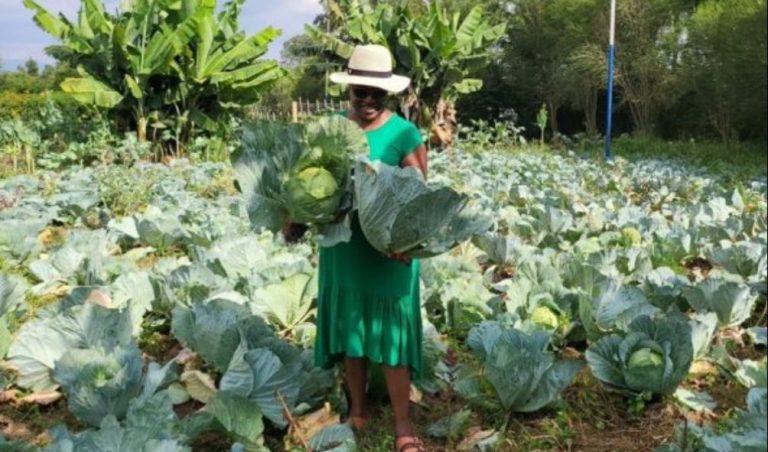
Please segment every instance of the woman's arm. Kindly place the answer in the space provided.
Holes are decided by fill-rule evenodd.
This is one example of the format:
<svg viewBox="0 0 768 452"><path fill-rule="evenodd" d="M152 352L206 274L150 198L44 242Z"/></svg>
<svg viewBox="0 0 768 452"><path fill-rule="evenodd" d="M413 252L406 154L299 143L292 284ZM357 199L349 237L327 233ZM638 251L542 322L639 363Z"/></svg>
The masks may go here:
<svg viewBox="0 0 768 452"><path fill-rule="evenodd" d="M416 150L407 155L401 160L400 165L402 167L412 166L416 167L420 169L425 179L427 178L427 152L425 144L421 144Z"/></svg>

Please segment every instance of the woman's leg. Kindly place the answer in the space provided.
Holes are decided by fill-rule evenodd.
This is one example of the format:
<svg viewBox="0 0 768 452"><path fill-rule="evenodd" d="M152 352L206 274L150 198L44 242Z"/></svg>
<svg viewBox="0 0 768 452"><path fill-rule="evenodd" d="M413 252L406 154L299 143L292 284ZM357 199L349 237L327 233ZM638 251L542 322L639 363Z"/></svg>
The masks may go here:
<svg viewBox="0 0 768 452"><path fill-rule="evenodd" d="M396 443L398 446L407 442L411 442L415 439L413 433L409 417L410 375L408 366L391 366L383 365L387 386L394 412ZM404 452L416 449L408 448Z"/></svg>
<svg viewBox="0 0 768 452"><path fill-rule="evenodd" d="M345 357L345 369L346 381L350 397L349 421L356 427L362 427L367 417L366 408L365 391L367 372L367 357L355 358Z"/></svg>

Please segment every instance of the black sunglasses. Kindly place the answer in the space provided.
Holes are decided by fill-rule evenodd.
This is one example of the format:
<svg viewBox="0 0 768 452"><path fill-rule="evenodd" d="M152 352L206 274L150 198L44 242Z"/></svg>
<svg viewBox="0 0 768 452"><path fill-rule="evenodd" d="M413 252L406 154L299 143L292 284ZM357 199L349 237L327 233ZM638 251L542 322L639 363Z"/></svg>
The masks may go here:
<svg viewBox="0 0 768 452"><path fill-rule="evenodd" d="M370 97L375 100L379 100L383 98L387 95L387 91L376 88L357 87L350 89L356 98L360 99L364 99Z"/></svg>

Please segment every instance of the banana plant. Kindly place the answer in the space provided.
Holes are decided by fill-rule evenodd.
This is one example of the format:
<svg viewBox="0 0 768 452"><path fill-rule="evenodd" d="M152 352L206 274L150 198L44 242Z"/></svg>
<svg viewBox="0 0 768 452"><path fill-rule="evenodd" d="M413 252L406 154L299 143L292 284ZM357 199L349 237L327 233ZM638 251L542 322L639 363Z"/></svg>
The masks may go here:
<svg viewBox="0 0 768 452"><path fill-rule="evenodd" d="M82 0L77 22L73 22L62 15L54 16L33 0L24 0L25 6L35 12L34 20L44 30L59 40L60 44L48 48L49 53L77 68L79 76L66 79L61 85L62 90L72 95L78 102L114 111L118 119L129 116L135 126L139 141L146 141L148 125L158 128L167 128L169 121L173 123L176 143L191 140L196 125L208 131L215 131L231 111L255 100L269 85L284 74L275 61L257 61L266 52L268 44L281 33L270 26L255 35L247 36L239 30L238 18L244 0L229 0L216 16L216 0L136 0L124 3L121 11L115 15L105 13L102 0Z"/></svg>
<svg viewBox="0 0 768 452"><path fill-rule="evenodd" d="M325 32L315 26L305 26L307 34L328 50L343 58L348 58L355 44L375 43L387 46L392 51L396 67L413 80L407 94L401 101L401 108L408 119L431 131L431 144L450 147L456 130L455 103L459 96L479 90L483 81L469 77L471 70L489 63L489 55L487 50L503 36L506 28L504 23L493 25L480 6L475 6L465 13L457 12L449 13L440 0L432 0L426 8L416 8L408 2L374 4L368 0L327 0L328 15L342 14L345 18L333 32Z"/></svg>

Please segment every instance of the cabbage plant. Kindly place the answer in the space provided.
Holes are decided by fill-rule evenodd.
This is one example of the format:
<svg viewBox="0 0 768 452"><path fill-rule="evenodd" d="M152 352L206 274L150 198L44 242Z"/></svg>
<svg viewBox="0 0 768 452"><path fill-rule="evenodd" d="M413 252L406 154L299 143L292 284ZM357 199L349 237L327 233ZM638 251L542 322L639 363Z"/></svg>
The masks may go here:
<svg viewBox="0 0 768 452"><path fill-rule="evenodd" d="M766 245L757 241L745 241L737 242L732 244L726 241L722 241L721 246L713 249L709 254L709 258L716 264L721 266L729 272L740 275L747 280L761 281L765 281L768 265L768 256L766 253Z"/></svg>
<svg viewBox="0 0 768 452"><path fill-rule="evenodd" d="M171 332L182 343L201 356L205 361L221 371L226 370L233 353L240 343L240 334L238 330L238 324L244 319L250 316L248 309L243 305L227 300L214 298L203 302L195 303L189 307L178 305L172 310Z"/></svg>
<svg viewBox="0 0 768 452"><path fill-rule="evenodd" d="M413 167L401 168L379 162L373 162L363 156L356 161L354 187L357 212L362 231L370 244L384 254L400 253L412 257L432 257L446 252L474 235L488 230L491 222L489 218L468 207L469 198L446 186L434 188L427 185L420 171Z"/></svg>
<svg viewBox="0 0 768 452"><path fill-rule="evenodd" d="M624 331L632 321L644 315L649 317L661 311L647 300L642 290L636 287L623 284L615 280L611 280L604 286L604 290L597 292L595 297L591 299L583 293L579 298L579 316L589 338L595 340L608 333L615 331Z"/></svg>
<svg viewBox="0 0 768 452"><path fill-rule="evenodd" d="M712 277L695 285L683 288L683 293L688 303L698 312L713 312L717 314L719 326L738 326L749 318L757 298L748 285L738 282Z"/></svg>
<svg viewBox="0 0 768 452"><path fill-rule="evenodd" d="M113 414L106 415L98 424L98 429L88 429L75 433L69 432L64 425L56 425L50 430L51 444L45 449L53 451L118 452L126 451L145 452L165 451L170 452L183 452L191 450L187 444L191 440L190 436L198 433L195 429L204 430L208 428L207 423L197 414L192 415L186 420L193 419L187 424L182 424L173 409L172 401L166 389L153 393L148 392L130 401L124 420L120 420Z"/></svg>
<svg viewBox="0 0 768 452"><path fill-rule="evenodd" d="M255 122L244 125L241 148L232 156L237 184L246 201L248 215L254 228L266 227L274 232L278 231L288 222L308 224L320 227L339 223L340 214L351 205L350 174L352 157L367 152L367 140L358 125L343 117L336 115L317 119L305 125L268 122ZM342 230L334 241L346 240L348 231Z"/></svg>
<svg viewBox="0 0 768 452"><path fill-rule="evenodd" d="M141 352L135 345L118 347L108 351L103 348L83 349L74 349L67 352L56 363L54 369L54 380L61 385L67 397L68 408L75 416L91 425L97 426L106 415L111 414L121 418L127 410L129 402L138 394L142 383L142 365Z"/></svg>
<svg viewBox="0 0 768 452"><path fill-rule="evenodd" d="M8 351L8 361L18 375L16 385L35 391L54 390L58 385L52 378L55 363L66 353L72 350L99 347L110 349L131 343L132 321L129 311L106 308L87 300L81 304L68 305L77 302L70 297L58 302L62 311L41 316L22 325Z"/></svg>
<svg viewBox="0 0 768 452"><path fill-rule="evenodd" d="M586 359L594 375L609 387L636 394L671 394L688 374L693 357L693 349L690 324L681 318L663 318L653 319L645 314L634 319L629 325L625 333L613 334L602 338L590 346L586 352Z"/></svg>
<svg viewBox="0 0 768 452"><path fill-rule="evenodd" d="M667 443L656 449L657 452L681 452L685 450L693 450L707 452L732 451L764 451L768 440L768 391L764 388L754 388L749 391L746 398L747 405L746 410L736 409L734 415L719 422L717 426L701 426L697 423L687 422L679 424L676 430L676 443Z"/></svg>
<svg viewBox="0 0 768 452"><path fill-rule="evenodd" d="M8 275L0 272L0 360L4 357L10 346L11 340L11 332L9 328L9 323L16 315L16 310L24 305L24 294L28 287L25 279L15 275Z"/></svg>
<svg viewBox="0 0 768 452"><path fill-rule="evenodd" d="M550 343L550 334L540 331L535 331L528 334L515 329L506 329L497 321L484 321L471 329L466 343L482 363L481 373L457 383L456 390L471 401L484 401L491 406L496 405L510 412L533 412L548 406L559 398L561 393L572 381L583 365L582 361L569 360L558 360L548 348ZM483 390L484 382L489 383L495 397L489 399ZM472 384L471 379L479 380L476 384Z"/></svg>

